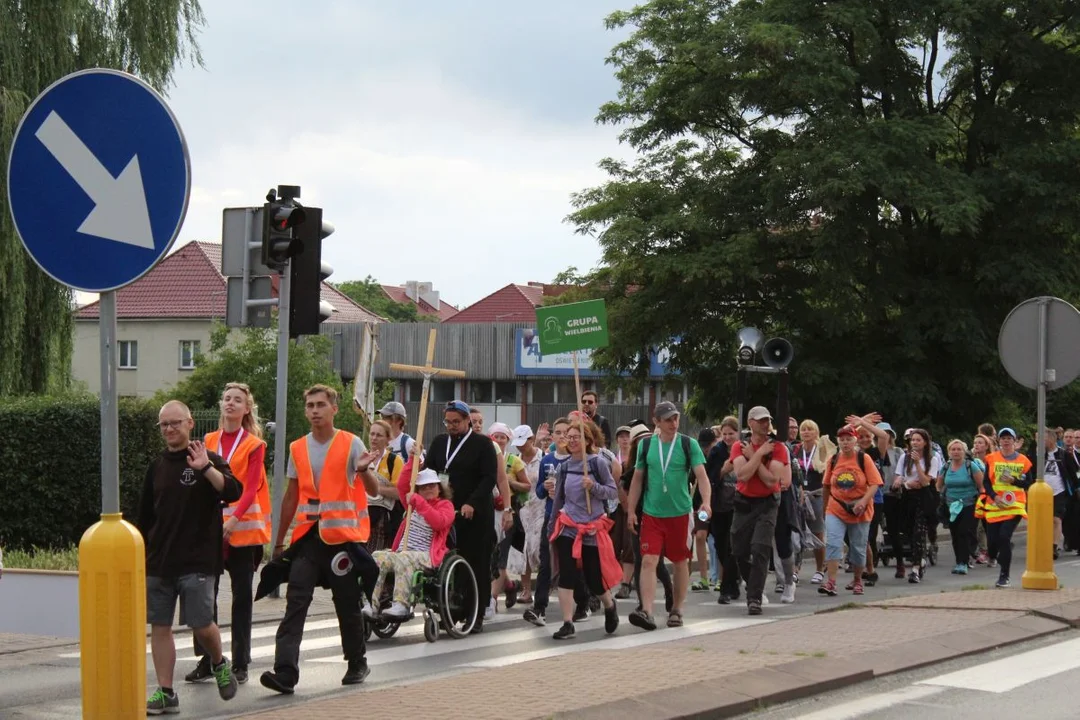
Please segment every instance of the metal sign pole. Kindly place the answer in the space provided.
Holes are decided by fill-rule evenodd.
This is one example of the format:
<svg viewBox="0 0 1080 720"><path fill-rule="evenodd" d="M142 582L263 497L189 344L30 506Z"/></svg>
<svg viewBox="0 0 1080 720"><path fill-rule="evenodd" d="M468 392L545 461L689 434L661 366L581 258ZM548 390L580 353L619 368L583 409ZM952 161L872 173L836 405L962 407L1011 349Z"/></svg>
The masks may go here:
<svg viewBox="0 0 1080 720"><path fill-rule="evenodd" d="M285 487L285 478L288 443L288 437L286 433L286 421L288 397L288 365L290 325L291 259L281 271L279 290L278 315L278 342L276 392L274 461L273 481L271 488L273 514L272 525L276 532L282 522L281 505Z"/></svg>
<svg viewBox="0 0 1080 720"><path fill-rule="evenodd" d="M1047 358L1047 333L1049 297L1040 297L1038 304L1038 326L1037 333L1038 372L1037 395L1037 436L1035 440L1037 448L1037 455L1036 478L1040 481L1044 481L1044 474L1046 455L1046 449L1044 436L1046 425Z"/></svg>
<svg viewBox="0 0 1080 720"><path fill-rule="evenodd" d="M100 395L101 405L100 415L102 506L102 514L120 514L118 442L118 393L116 385L118 356L117 345L117 320L115 291L100 294L99 331L100 335L101 387Z"/></svg>

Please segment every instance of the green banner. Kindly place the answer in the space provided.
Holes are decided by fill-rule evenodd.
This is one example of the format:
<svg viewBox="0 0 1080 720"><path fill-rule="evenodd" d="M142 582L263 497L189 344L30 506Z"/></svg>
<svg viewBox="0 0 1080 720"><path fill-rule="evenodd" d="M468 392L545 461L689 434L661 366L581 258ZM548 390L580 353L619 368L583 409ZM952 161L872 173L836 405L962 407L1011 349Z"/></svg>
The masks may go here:
<svg viewBox="0 0 1080 720"><path fill-rule="evenodd" d="M556 354L607 346L609 341L605 303L601 300L590 300L576 303L545 307L538 307L536 312L540 351L545 354Z"/></svg>

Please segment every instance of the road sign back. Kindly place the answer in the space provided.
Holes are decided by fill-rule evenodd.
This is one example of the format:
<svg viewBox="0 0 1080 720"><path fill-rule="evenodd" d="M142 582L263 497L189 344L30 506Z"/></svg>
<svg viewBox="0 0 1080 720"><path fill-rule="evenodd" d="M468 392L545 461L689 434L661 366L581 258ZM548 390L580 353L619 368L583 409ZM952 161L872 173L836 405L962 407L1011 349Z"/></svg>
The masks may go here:
<svg viewBox="0 0 1080 720"><path fill-rule="evenodd" d="M1041 300L1047 300L1046 355L1046 370L1053 371L1053 378L1048 377L1046 387L1049 391L1058 389L1072 382L1080 373L1080 311L1060 298L1031 298L1015 307L1007 317L1000 330L998 344L1000 356L1005 369L1014 380L1031 389L1037 389L1043 368L1039 368L1039 305Z"/></svg>
<svg viewBox="0 0 1080 720"><path fill-rule="evenodd" d="M186 212L190 187L190 162L182 130L165 102L149 85L131 75L105 68L77 72L55 82L35 99L23 117L13 140L8 167L8 200L14 224L29 254L44 272L65 285L92 293L117 289L141 277L167 253L178 234Z"/></svg>

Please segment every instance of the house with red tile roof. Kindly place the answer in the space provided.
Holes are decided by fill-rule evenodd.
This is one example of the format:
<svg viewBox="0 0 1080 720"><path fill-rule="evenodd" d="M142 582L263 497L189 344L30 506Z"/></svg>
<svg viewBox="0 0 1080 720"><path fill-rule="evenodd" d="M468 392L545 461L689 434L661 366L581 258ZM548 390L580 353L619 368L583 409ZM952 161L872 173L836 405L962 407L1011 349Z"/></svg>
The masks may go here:
<svg viewBox="0 0 1080 720"><path fill-rule="evenodd" d="M194 367L194 355L209 348L210 334L216 321L225 321L228 282L221 272L221 244L196 241L187 244L170 254L142 278L116 292L119 364L117 383L120 396L149 396L184 379ZM100 385L99 334L99 303L95 301L75 310L73 376L87 385L90 391L98 393ZM384 321L325 282L321 289L321 299L336 308L326 323L356 323Z"/></svg>
<svg viewBox="0 0 1080 720"><path fill-rule="evenodd" d="M553 292L547 295L556 295L561 294L555 286L546 286L542 283L530 282L526 285L510 284L500 289L465 308L444 322L452 323L535 322L535 309L542 305L546 287L552 288Z"/></svg>
<svg viewBox="0 0 1080 720"><path fill-rule="evenodd" d="M403 286L380 285L381 289L388 298L399 304L411 304L415 306L419 315L437 317L439 322L444 322L457 314L459 310L451 304L441 301L439 292L433 289L432 283L428 282L408 281Z"/></svg>

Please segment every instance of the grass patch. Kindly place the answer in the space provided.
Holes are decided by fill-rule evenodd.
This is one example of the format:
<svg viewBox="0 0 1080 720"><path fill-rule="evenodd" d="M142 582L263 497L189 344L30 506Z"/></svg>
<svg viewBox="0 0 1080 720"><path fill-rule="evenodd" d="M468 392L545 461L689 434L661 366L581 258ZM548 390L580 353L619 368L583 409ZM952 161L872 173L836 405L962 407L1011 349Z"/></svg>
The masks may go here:
<svg viewBox="0 0 1080 720"><path fill-rule="evenodd" d="M694 646L689 649L693 652L703 652L704 648L700 646Z"/></svg>
<svg viewBox="0 0 1080 720"><path fill-rule="evenodd" d="M741 649L737 652L741 655L746 655L750 654L749 650Z"/></svg>
<svg viewBox="0 0 1080 720"><path fill-rule="evenodd" d="M817 651L811 654L811 656L815 658L823 658L827 657L827 652L823 651Z"/></svg>
<svg viewBox="0 0 1080 720"><path fill-rule="evenodd" d="M988 586L981 584L974 584L961 587L961 592L986 590L990 589Z"/></svg>
<svg viewBox="0 0 1080 720"><path fill-rule="evenodd" d="M24 569L66 571L78 571L78 548L73 546L68 548L58 550L39 548L33 548L29 551L9 550L4 553L3 558L5 569Z"/></svg>
<svg viewBox="0 0 1080 720"><path fill-rule="evenodd" d="M815 614L822 614L836 612L845 610L864 609L868 607L865 603L855 602L847 602L837 606L823 609L816 611Z"/></svg>

